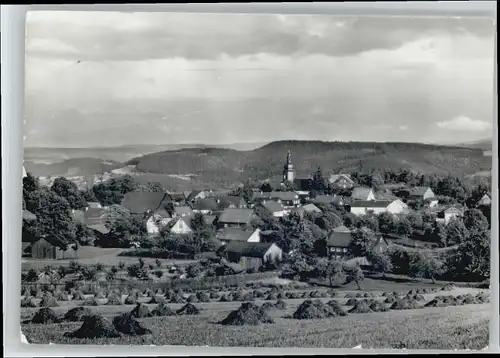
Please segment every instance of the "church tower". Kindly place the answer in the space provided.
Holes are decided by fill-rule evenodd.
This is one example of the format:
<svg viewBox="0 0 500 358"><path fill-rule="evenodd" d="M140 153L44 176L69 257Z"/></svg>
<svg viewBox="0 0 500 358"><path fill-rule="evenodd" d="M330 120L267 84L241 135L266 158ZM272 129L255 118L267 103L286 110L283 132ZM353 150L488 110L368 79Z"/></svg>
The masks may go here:
<svg viewBox="0 0 500 358"><path fill-rule="evenodd" d="M284 184L289 183L293 183L295 179L295 173L291 159L291 155L290 151L288 151L287 158L287 160L284 166L283 175L283 182Z"/></svg>

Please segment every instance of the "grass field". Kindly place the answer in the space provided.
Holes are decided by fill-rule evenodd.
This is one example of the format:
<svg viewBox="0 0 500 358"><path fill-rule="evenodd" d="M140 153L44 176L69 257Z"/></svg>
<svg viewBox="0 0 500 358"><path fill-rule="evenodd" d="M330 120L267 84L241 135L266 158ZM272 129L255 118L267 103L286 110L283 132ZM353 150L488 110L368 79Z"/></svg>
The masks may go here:
<svg viewBox="0 0 500 358"><path fill-rule="evenodd" d="M127 265L130 264L137 263L138 259L137 257L124 256L119 256L120 252L131 250L129 249L103 248L88 246L83 246L79 248L77 261L82 265L94 265L99 263L107 267L114 266L118 266L121 261ZM67 266L73 260L37 260L29 258L22 258L22 270L36 269L40 269L47 266ZM190 264L188 263L197 262L194 260L180 260L160 259L162 264L169 265ZM151 264L155 265L156 259L152 258L143 258L146 264L147 265Z"/></svg>
<svg viewBox="0 0 500 358"><path fill-rule="evenodd" d="M297 307L305 299L286 299L287 309L272 311L271 315L275 318L275 323L256 326L224 326L216 323L240 306L241 302L222 302L194 303L202 310L198 316L182 316L143 318L139 320L152 330L154 334L142 336L126 336L116 339L72 339L63 337L63 332L76 330L82 323L64 323L44 325L22 324L22 330L30 343L41 344L53 343L68 344L113 344L211 346L289 347L310 347L350 348L361 344L365 348L449 349L481 349L488 345L489 319L492 307L488 304L477 304L439 308L422 308L413 310L381 312L362 314L350 314L344 317L310 320L297 320L289 318ZM117 314L131 311L134 305L88 307L93 311L110 319ZM428 302L437 294L455 295L479 292L475 289L459 288L448 292L423 295ZM55 307L54 311L61 314L81 304L81 301L60 302L60 307ZM22 319L28 319L38 308L22 308ZM346 305L345 291L335 299L341 304ZM179 309L183 304L168 304L173 309ZM143 297L141 301L146 302L150 299ZM265 302L256 300L256 305ZM322 298L326 302L332 298ZM381 292L372 291L375 295ZM156 305L148 305L151 309Z"/></svg>

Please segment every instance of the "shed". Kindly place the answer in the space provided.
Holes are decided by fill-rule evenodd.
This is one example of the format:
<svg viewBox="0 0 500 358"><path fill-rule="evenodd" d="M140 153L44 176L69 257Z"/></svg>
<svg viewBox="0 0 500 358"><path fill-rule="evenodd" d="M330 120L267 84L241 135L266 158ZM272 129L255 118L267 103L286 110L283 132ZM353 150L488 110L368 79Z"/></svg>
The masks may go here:
<svg viewBox="0 0 500 358"><path fill-rule="evenodd" d="M220 254L230 262L237 263L246 269L251 269L258 270L267 262L274 260L282 261L282 250L273 243L234 242L231 242L223 247Z"/></svg>
<svg viewBox="0 0 500 358"><path fill-rule="evenodd" d="M78 249L75 249L75 245L73 243L69 243L63 239L50 236L45 236L47 237L40 238L31 244L31 254L34 259L54 260L63 259L72 259L77 258L78 254Z"/></svg>

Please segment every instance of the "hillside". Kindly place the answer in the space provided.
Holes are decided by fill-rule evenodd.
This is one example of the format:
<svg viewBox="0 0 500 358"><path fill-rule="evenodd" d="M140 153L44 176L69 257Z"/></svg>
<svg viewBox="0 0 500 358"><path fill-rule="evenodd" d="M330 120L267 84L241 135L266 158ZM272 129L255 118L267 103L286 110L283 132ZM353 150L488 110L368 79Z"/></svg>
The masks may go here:
<svg viewBox="0 0 500 358"><path fill-rule="evenodd" d="M462 147L478 149L481 149L485 151L491 151L492 149L493 144L492 143L492 139L485 139L483 140L476 141L472 142L464 143L457 144L457 146Z"/></svg>
<svg viewBox="0 0 500 358"><path fill-rule="evenodd" d="M26 170L34 175L43 177L48 176L59 176L70 177L90 175L103 173L122 166L121 162L109 161L93 158L78 158L76 159L71 159L49 164L45 163L38 163L27 160L24 161L24 165Z"/></svg>
<svg viewBox="0 0 500 358"><path fill-rule="evenodd" d="M277 141L251 151L240 151L216 148L195 148L161 152L134 158L128 163L136 165L137 172L176 175L191 175L192 180L201 186L226 185L244 181L249 178L256 179L276 179L280 177L288 149L292 154L292 159L298 176L307 176L320 166L326 174L339 171L406 168L417 172L434 173L440 175L451 173L468 175L491 169L491 158L484 157L482 150L478 149L408 143L329 142L313 141Z"/></svg>

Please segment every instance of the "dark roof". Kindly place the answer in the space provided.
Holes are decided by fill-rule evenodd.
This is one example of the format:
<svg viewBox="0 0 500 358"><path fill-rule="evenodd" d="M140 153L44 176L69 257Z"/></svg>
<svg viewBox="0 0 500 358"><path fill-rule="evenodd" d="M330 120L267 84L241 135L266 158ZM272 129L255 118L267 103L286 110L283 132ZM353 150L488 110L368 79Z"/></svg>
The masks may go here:
<svg viewBox="0 0 500 358"><path fill-rule="evenodd" d="M350 175L346 174L332 174L328 180L330 183L334 183L340 179L342 178L349 182L349 183L354 184L354 182L351 178Z"/></svg>
<svg viewBox="0 0 500 358"><path fill-rule="evenodd" d="M335 197L330 195L317 195L314 199L313 201L319 203L327 204L334 203Z"/></svg>
<svg viewBox="0 0 500 358"><path fill-rule="evenodd" d="M192 204L192 208L195 210L204 210L217 211L219 207L215 198L204 198L206 199L201 199L196 201Z"/></svg>
<svg viewBox="0 0 500 358"><path fill-rule="evenodd" d="M248 239L254 234L256 230L245 230L237 228L226 228L219 230L217 233L217 239L221 240L222 241L230 241L247 242Z"/></svg>
<svg viewBox="0 0 500 358"><path fill-rule="evenodd" d="M174 213L181 216L184 215L192 215L193 213L191 207L187 206L175 206L173 209Z"/></svg>
<svg viewBox="0 0 500 358"><path fill-rule="evenodd" d="M354 200L366 200L372 189L371 188L361 187L357 187L352 190L351 198Z"/></svg>
<svg viewBox="0 0 500 358"><path fill-rule="evenodd" d="M69 243L68 241L62 238L53 236L46 236L37 240L37 242L40 240L44 240L48 242L50 244L57 247L64 249Z"/></svg>
<svg viewBox="0 0 500 358"><path fill-rule="evenodd" d="M83 215L85 219L92 218L100 218L105 211L104 209L100 208L93 208L89 207L88 209L83 211Z"/></svg>
<svg viewBox="0 0 500 358"><path fill-rule="evenodd" d="M23 220L32 221L37 219L36 215L27 210L23 210L22 217Z"/></svg>
<svg viewBox="0 0 500 358"><path fill-rule="evenodd" d="M254 213L255 212L251 209L226 208L222 213L219 218L219 223L231 223L246 224L250 222Z"/></svg>
<svg viewBox="0 0 500 358"><path fill-rule="evenodd" d="M350 244L352 239L351 234L350 232L338 232L334 231L330 232L327 238L326 243L327 241L327 246L336 247L340 247L347 248Z"/></svg>
<svg viewBox="0 0 500 358"><path fill-rule="evenodd" d="M216 217L215 215L204 215L203 218L205 223L209 225L213 225L214 221L215 221Z"/></svg>
<svg viewBox="0 0 500 358"><path fill-rule="evenodd" d="M104 223L101 223L97 224L87 225L89 228L103 234L108 234L110 230L107 227Z"/></svg>
<svg viewBox="0 0 500 358"><path fill-rule="evenodd" d="M167 218L171 218L171 216L169 212L164 208L160 208L156 210L153 215L156 217Z"/></svg>
<svg viewBox="0 0 500 358"><path fill-rule="evenodd" d="M363 200L356 200L352 202L350 206L353 207L358 207L377 208L381 208L386 207L391 204L394 200L367 200L369 201Z"/></svg>
<svg viewBox="0 0 500 358"><path fill-rule="evenodd" d="M232 205L237 206L244 205L246 204L245 200L241 197L235 196L220 196L222 197L217 197L216 202L218 203L219 207L220 208L225 209L231 206Z"/></svg>
<svg viewBox="0 0 500 358"><path fill-rule="evenodd" d="M148 211L156 211L160 206L166 195L165 193L159 192L128 192L125 196L122 202L122 206L126 208L133 214L142 214Z"/></svg>
<svg viewBox="0 0 500 358"><path fill-rule="evenodd" d="M183 193L169 192L166 195L166 199L169 199L173 201L177 201L181 200L181 201L185 199L184 195Z"/></svg>
<svg viewBox="0 0 500 358"><path fill-rule="evenodd" d="M413 196L424 196L427 191L431 189L430 188L426 186L421 186L423 187L415 187L410 189L410 195Z"/></svg>
<svg viewBox="0 0 500 358"><path fill-rule="evenodd" d="M271 243L260 243L238 242L231 242L223 247L223 251L228 252L232 252L240 254L244 257L250 257L263 258L264 256L273 244Z"/></svg>
<svg viewBox="0 0 500 358"><path fill-rule="evenodd" d="M283 210L283 206L282 204L272 200L268 201L264 202L266 203L260 204L264 207L269 211L272 213L281 211Z"/></svg>
<svg viewBox="0 0 500 358"><path fill-rule="evenodd" d="M195 199L197 195L198 195L203 192L200 190L193 190L193 191L189 193L190 194L186 196L186 200L189 201L191 201Z"/></svg>
<svg viewBox="0 0 500 358"><path fill-rule="evenodd" d="M274 191L269 193L269 197L272 199L277 199L289 201L294 200L298 198L298 194L294 192L282 192Z"/></svg>
<svg viewBox="0 0 500 358"><path fill-rule="evenodd" d="M311 189L312 181L312 179L310 178L296 178L293 183L293 186L295 190L308 191Z"/></svg>

